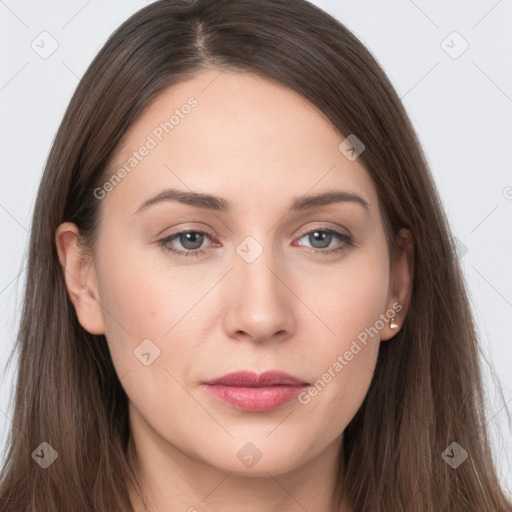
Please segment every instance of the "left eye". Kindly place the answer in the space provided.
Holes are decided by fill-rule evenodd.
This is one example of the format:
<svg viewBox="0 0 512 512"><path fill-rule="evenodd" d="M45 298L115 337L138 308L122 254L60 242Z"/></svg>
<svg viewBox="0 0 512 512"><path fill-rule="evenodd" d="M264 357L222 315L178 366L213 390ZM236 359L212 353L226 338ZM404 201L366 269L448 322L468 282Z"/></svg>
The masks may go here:
<svg viewBox="0 0 512 512"><path fill-rule="evenodd" d="M316 249L321 249L329 247L331 241L336 237L345 241L346 242L349 238L349 237L338 232L330 229L317 229L308 232L301 236L298 240L307 237L308 241L319 242L320 245L312 248Z"/></svg>
<svg viewBox="0 0 512 512"><path fill-rule="evenodd" d="M160 246L166 251L182 256L198 256L204 254L205 251L201 248L205 238L212 239L213 235L204 231L194 230L175 233L159 241ZM311 252L324 254L336 252L340 251L354 245L351 237L332 229L324 228L317 228L303 234L298 240L307 237L310 242L319 243L319 246L311 247ZM177 249L167 245L177 238L183 249ZM332 248L329 247L335 237L344 242ZM300 242L300 246L304 245Z"/></svg>

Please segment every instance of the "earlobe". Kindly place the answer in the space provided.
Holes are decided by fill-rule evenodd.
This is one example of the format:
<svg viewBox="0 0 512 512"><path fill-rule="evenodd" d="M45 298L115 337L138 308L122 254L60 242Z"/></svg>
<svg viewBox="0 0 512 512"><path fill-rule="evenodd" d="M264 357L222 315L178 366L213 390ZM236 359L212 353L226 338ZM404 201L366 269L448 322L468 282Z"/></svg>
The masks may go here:
<svg viewBox="0 0 512 512"><path fill-rule="evenodd" d="M100 306L96 270L91 256L85 254L78 244L80 232L76 225L67 221L58 227L55 234L55 241L59 260L66 288L75 310L79 322L85 330L92 334L98 335L105 333L101 304Z"/></svg>
<svg viewBox="0 0 512 512"><path fill-rule="evenodd" d="M395 310L395 314L386 325L381 332L381 340L383 341L393 337L397 334L402 326L408 310L411 295L414 272L414 244L412 235L410 231L404 228L400 230L397 236L398 246L395 253L390 280L389 309Z"/></svg>

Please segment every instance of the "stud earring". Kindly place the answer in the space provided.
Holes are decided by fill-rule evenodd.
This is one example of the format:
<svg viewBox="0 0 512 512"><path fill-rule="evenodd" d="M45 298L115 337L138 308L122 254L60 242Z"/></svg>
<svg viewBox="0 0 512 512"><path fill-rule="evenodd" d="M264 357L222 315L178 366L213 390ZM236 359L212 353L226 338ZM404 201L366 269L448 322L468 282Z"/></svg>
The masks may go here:
<svg viewBox="0 0 512 512"><path fill-rule="evenodd" d="M395 329L398 328L398 324L395 323L394 318L394 316L391 320L390 327L391 329Z"/></svg>

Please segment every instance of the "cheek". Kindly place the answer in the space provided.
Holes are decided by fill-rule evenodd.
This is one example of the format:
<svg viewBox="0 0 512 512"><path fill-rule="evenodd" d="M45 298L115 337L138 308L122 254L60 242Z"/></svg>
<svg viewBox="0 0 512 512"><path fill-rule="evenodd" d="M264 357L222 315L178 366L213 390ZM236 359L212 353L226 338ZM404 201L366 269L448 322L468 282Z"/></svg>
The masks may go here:
<svg viewBox="0 0 512 512"><path fill-rule="evenodd" d="M142 336L147 337L161 335L157 324L162 304L162 299L159 295L159 287L152 273L138 261L125 252L124 254L115 256L115 265L100 265L100 269L104 269L99 279L99 284L101 303L108 331L113 334L120 330L132 337L134 341Z"/></svg>
<svg viewBox="0 0 512 512"><path fill-rule="evenodd" d="M176 366L179 361L179 372L185 372L197 347L196 338L205 339L211 323L218 317L210 312L211 297L204 299L205 291L213 287L218 277L211 272L195 271L194 265L179 267L167 261L165 253L154 247L143 248L130 245L130 240L115 241L115 236L111 236L102 245L97 257L98 279L103 317L105 322L107 340L116 371L120 378L129 373L129 379L140 384L132 390L134 401L139 394L141 400L160 395L162 389L179 388L169 374L177 375ZM121 253L115 247L125 247Z"/></svg>
<svg viewBox="0 0 512 512"><path fill-rule="evenodd" d="M168 306L170 302L179 303L179 298L171 296L178 295L178 291L167 285L164 280L155 275L145 252L130 246L130 241L112 234L98 244L100 248L97 255L98 286L107 339L114 363L120 376L134 368L144 367L140 360L136 358L138 348L143 353L150 352L156 363L163 347L163 336L172 326L171 320L165 316L164 312L169 310Z"/></svg>
<svg viewBox="0 0 512 512"><path fill-rule="evenodd" d="M108 344L115 370L128 397L147 418L167 418L170 400L177 408L182 407L191 399L173 377L182 382L181 371L186 371L192 358L191 348L187 342L173 343L176 338L187 340L187 316L180 321L191 307L188 303L199 299L182 280L170 270L164 274L156 271L145 251L125 250L120 254L114 254L113 247L106 244L102 248L102 254L98 256L98 281ZM179 372L173 366L172 361L179 361ZM107 263L115 260L115 265Z"/></svg>
<svg viewBox="0 0 512 512"><path fill-rule="evenodd" d="M117 332L122 326L134 341L140 338L150 337L161 338L170 329L179 313L185 313L185 306L194 299L195 289L190 280L186 281L184 277L190 279L191 271L187 273L167 261L165 252L157 246L148 242L143 242L135 236L126 236L111 229L109 234L104 233L103 239L98 245L98 269L101 303L104 309L104 315L112 333Z"/></svg>
<svg viewBox="0 0 512 512"><path fill-rule="evenodd" d="M385 313L389 287L389 269L385 241L377 239L373 244L354 249L341 260L330 268L326 267L320 268L314 272L308 272L308 278L301 295L311 308L324 322L324 339L328 341L333 350L348 349L351 340L375 325L381 313Z"/></svg>
<svg viewBox="0 0 512 512"><path fill-rule="evenodd" d="M379 315L385 313L389 284L389 270L384 239L381 245L364 250L360 249L344 260L342 265L329 275L318 273L315 289L316 293L309 296L316 305L312 308L323 321L321 342L315 345L314 363L316 381L302 397L302 403L311 409L312 414L332 416L337 426L341 420L346 425L357 411L365 397L372 378L378 355L380 340L380 331L383 325ZM319 282L323 283L322 287L317 286Z"/></svg>

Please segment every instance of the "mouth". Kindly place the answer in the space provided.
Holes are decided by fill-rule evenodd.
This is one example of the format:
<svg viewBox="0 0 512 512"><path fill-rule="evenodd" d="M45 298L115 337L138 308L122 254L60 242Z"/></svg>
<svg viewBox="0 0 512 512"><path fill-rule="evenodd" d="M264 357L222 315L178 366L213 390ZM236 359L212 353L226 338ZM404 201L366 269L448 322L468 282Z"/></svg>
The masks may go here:
<svg viewBox="0 0 512 512"><path fill-rule="evenodd" d="M274 371L260 374L244 371L229 374L219 378L201 383L204 390L218 400L237 409L252 412L265 412L277 409L299 395L310 384L286 373Z"/></svg>

